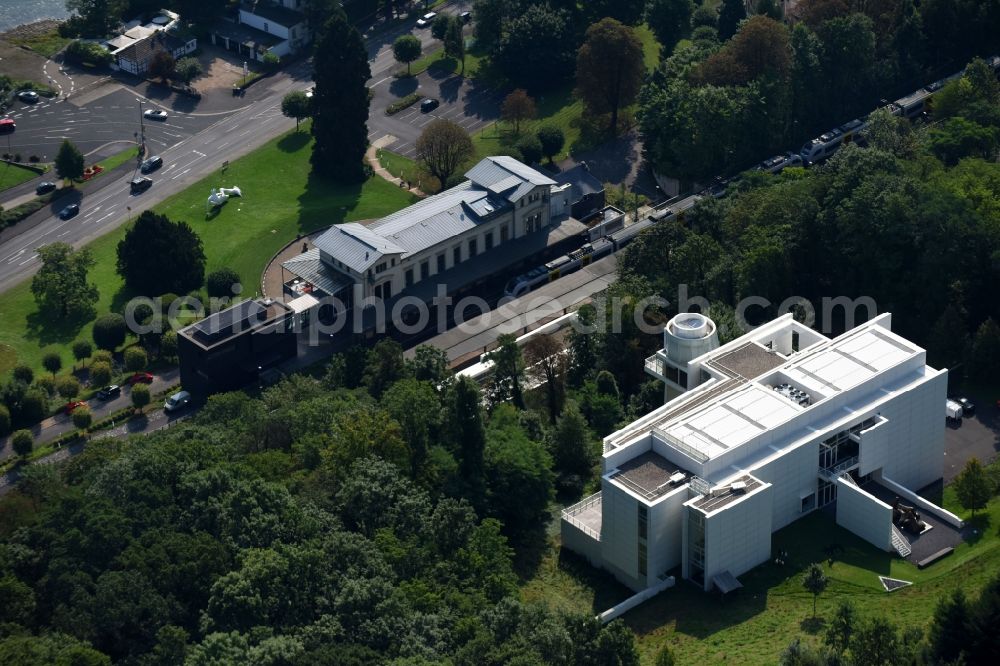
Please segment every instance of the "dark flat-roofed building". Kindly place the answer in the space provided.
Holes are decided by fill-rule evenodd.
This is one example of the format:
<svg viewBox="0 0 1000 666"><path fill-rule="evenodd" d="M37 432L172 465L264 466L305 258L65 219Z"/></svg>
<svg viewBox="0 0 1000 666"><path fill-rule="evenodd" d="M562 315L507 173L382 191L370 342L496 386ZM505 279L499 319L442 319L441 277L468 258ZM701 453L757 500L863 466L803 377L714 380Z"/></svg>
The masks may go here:
<svg viewBox="0 0 1000 666"><path fill-rule="evenodd" d="M297 352L296 333L293 328L294 310L280 301L266 299L244 300L231 307L213 314L178 331L178 349L182 387L201 400L214 393L238 389L258 381L261 372L295 356Z"/></svg>

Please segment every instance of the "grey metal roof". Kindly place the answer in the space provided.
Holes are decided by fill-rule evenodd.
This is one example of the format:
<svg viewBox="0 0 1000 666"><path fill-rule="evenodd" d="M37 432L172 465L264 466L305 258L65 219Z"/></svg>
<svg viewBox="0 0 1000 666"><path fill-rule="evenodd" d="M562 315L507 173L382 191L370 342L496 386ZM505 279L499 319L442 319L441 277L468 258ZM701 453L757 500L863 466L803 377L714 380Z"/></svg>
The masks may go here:
<svg viewBox="0 0 1000 666"><path fill-rule="evenodd" d="M509 157L486 157L466 174L470 180L385 217L366 227L356 223L336 225L316 239L315 246L358 273L363 273L387 255L398 255L403 258L443 243L489 219L497 212L511 207L513 202L535 187L556 184L553 180Z"/></svg>
<svg viewBox="0 0 1000 666"><path fill-rule="evenodd" d="M572 202L578 201L588 194L602 191L604 187L603 183L591 173L586 163L581 163L574 167L556 175L555 178L558 184L570 184L572 192Z"/></svg>
<svg viewBox="0 0 1000 666"><path fill-rule="evenodd" d="M308 282L329 295L334 295L343 289L352 285L353 281L350 277L331 268L322 262L318 248L314 247L306 252L282 263L282 267L299 278Z"/></svg>

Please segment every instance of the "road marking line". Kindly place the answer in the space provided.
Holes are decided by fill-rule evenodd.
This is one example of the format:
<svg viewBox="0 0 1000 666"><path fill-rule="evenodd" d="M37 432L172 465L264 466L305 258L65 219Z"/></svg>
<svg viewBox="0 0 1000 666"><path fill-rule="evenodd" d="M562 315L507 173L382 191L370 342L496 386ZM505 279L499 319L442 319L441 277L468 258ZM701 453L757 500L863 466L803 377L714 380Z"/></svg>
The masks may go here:
<svg viewBox="0 0 1000 666"><path fill-rule="evenodd" d="M171 177L171 179L175 179L182 176L191 170L188 168Z"/></svg>
<svg viewBox="0 0 1000 666"><path fill-rule="evenodd" d="M389 77L385 77L377 82L371 85L372 88L392 78L391 76Z"/></svg>
<svg viewBox="0 0 1000 666"><path fill-rule="evenodd" d="M206 157L207 155L196 150L191 151L195 154L200 156L201 157Z"/></svg>
<svg viewBox="0 0 1000 666"><path fill-rule="evenodd" d="M36 252L35 254L33 254L27 259L19 264L19 266L22 266L33 261L39 256Z"/></svg>

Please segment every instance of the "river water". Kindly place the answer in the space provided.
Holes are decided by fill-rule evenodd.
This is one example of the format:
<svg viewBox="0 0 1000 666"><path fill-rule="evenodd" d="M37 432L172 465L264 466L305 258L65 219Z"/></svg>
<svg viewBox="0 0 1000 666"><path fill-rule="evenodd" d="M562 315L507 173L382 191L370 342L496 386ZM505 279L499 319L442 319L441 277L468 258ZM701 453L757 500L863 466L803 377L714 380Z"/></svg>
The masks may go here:
<svg viewBox="0 0 1000 666"><path fill-rule="evenodd" d="M65 6L65 0L0 0L0 33L20 25L47 18L64 19L70 15Z"/></svg>

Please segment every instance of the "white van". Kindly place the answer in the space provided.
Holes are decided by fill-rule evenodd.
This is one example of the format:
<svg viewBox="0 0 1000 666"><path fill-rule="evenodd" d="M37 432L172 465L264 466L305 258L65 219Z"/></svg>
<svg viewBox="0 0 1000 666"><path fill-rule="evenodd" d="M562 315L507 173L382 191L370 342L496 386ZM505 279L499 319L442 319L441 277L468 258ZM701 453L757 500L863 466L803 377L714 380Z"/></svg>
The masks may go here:
<svg viewBox="0 0 1000 666"><path fill-rule="evenodd" d="M167 412L172 412L180 409L187 405L190 401L191 397L190 393L186 391L179 391L168 398L164 405L164 410Z"/></svg>

